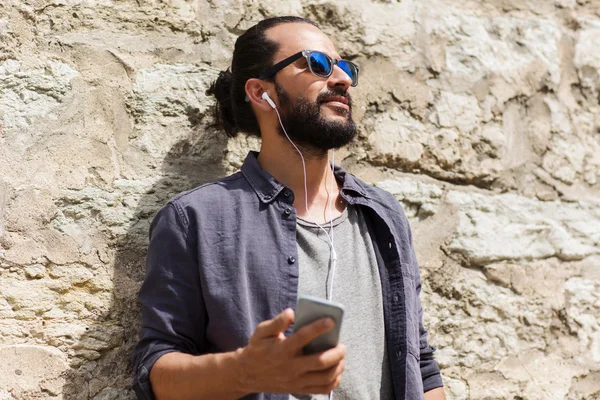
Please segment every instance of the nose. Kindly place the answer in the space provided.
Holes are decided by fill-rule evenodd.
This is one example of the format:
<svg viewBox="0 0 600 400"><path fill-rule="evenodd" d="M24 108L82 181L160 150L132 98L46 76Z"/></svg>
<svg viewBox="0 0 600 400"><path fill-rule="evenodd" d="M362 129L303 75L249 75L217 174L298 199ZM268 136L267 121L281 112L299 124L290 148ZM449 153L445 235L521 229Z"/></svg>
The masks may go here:
<svg viewBox="0 0 600 400"><path fill-rule="evenodd" d="M343 70L337 65L334 65L333 71L327 82L329 87L337 87L346 90L351 86L352 80L350 76Z"/></svg>

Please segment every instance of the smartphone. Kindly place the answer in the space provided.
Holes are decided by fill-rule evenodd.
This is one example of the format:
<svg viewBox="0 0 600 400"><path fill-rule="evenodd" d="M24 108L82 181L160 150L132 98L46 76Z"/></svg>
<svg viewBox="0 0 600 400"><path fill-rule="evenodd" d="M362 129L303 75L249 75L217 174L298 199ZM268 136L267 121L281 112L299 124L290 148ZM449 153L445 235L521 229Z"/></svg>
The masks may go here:
<svg viewBox="0 0 600 400"><path fill-rule="evenodd" d="M344 307L340 304L312 296L304 295L299 297L295 311L294 332L311 323L322 318L327 317L331 318L334 322L334 328L316 338L303 348L304 354L312 354L322 352L338 345L344 309Z"/></svg>

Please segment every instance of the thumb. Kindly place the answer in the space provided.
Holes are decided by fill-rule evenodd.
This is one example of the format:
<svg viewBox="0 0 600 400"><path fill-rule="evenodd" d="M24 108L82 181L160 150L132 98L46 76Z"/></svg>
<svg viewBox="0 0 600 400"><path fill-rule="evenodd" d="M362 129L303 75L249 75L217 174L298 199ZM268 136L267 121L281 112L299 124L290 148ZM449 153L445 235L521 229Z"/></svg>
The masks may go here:
<svg viewBox="0 0 600 400"><path fill-rule="evenodd" d="M272 319L261 322L257 327L255 331L254 336L258 338L263 338L277 336L281 333L285 331L292 323L294 319L294 312L291 308L287 308L279 314Z"/></svg>

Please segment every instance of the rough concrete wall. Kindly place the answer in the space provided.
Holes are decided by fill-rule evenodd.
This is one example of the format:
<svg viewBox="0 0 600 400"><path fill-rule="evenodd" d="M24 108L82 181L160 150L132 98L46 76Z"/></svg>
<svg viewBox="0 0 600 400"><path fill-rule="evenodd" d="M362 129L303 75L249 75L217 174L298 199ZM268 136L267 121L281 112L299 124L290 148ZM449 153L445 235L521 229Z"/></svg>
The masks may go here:
<svg viewBox="0 0 600 400"><path fill-rule="evenodd" d="M341 53L361 64L361 84L354 90L355 114L362 127L359 141L337 157L361 178L394 193L411 219L423 280L422 300L450 399L600 399L600 0L387 0L334 2L222 0L3 0L0 4L0 398L131 399L129 357L139 325L135 297L141 280L149 220L171 195L236 170L247 151L259 143L243 138L227 141L212 124L213 101L204 92L219 71L228 65L235 37L265 15L298 14L314 19L334 38Z"/></svg>

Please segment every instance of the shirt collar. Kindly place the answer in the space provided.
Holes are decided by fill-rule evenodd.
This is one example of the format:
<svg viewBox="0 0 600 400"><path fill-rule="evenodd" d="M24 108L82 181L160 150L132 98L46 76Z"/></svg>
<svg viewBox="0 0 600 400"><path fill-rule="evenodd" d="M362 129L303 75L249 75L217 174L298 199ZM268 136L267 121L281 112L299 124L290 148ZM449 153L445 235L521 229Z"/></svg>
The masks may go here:
<svg viewBox="0 0 600 400"><path fill-rule="evenodd" d="M251 150L247 156L241 168L242 173L263 203L269 203L278 196L285 186L279 182L270 174L262 169L257 159L259 153ZM338 166L334 166L334 174L337 180L342 183L342 192L353 192L363 197L368 198L364 184L342 168Z"/></svg>

